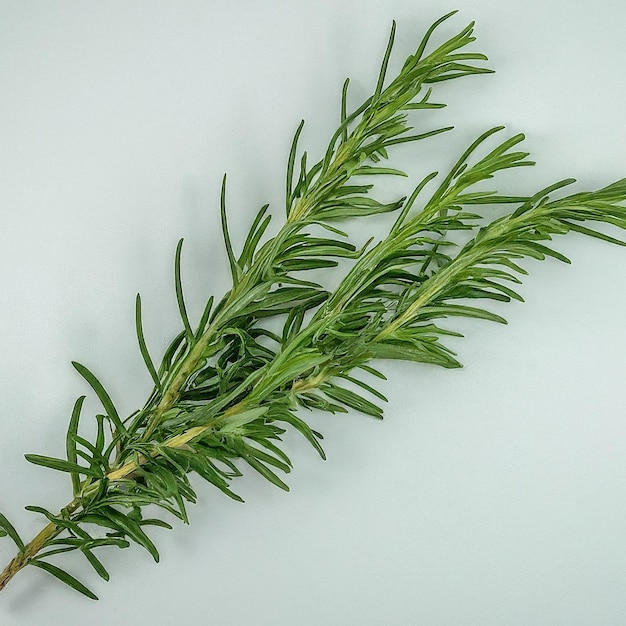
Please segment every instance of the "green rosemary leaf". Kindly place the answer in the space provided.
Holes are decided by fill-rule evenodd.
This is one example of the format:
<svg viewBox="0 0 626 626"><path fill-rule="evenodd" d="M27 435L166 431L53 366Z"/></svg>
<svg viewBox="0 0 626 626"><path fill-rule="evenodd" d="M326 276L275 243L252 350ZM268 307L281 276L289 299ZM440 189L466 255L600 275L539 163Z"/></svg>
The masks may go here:
<svg viewBox="0 0 626 626"><path fill-rule="evenodd" d="M544 260L545 257L552 257L567 264L571 264L570 259L564 255L556 251L551 248L536 241L526 241L525 245L528 249L533 251L539 260Z"/></svg>
<svg viewBox="0 0 626 626"><path fill-rule="evenodd" d="M116 430L121 436L126 435L126 429L120 418L118 413L109 395L106 391L101 383L89 369L80 363L73 361L72 364L74 367L89 384L96 394L103 406L109 419L110 419Z"/></svg>
<svg viewBox="0 0 626 626"><path fill-rule="evenodd" d="M304 420L301 419L291 411L285 408L284 408L279 411L272 411L272 419L275 420L285 422L291 425L307 439L319 454L322 459L326 460L326 455L322 447L319 442L321 436L313 431Z"/></svg>
<svg viewBox="0 0 626 626"><path fill-rule="evenodd" d="M304 319L305 311L301 308L292 308L287 314L287 319L283 327L283 332L282 334L281 343L286 343L291 338L292 338L301 330Z"/></svg>
<svg viewBox="0 0 626 626"><path fill-rule="evenodd" d="M325 220L333 220L338 219L343 220L356 217L362 217L393 212L400 208L404 204L402 200L389 203L382 203L372 199L359 197L360 198L347 198L338 200L327 206L321 205L319 213Z"/></svg>
<svg viewBox="0 0 626 626"><path fill-rule="evenodd" d="M68 552L72 552L78 549L77 546L68 546L61 548L49 549L39 553L38 558L47 558L59 554L63 554Z"/></svg>
<svg viewBox="0 0 626 626"><path fill-rule="evenodd" d="M271 216L266 214L270 204L264 204L257 214L251 226L243 247L242 252L238 261L238 265L242 268L249 267L252 262L258 245L269 225L271 220Z"/></svg>
<svg viewBox="0 0 626 626"><path fill-rule="evenodd" d="M97 478L100 477L100 473L96 471L91 467L87 468L71 462L61 459L34 454L26 454L25 456L26 460L33 464L64 472L68 472L74 474L81 474Z"/></svg>
<svg viewBox="0 0 626 626"><path fill-rule="evenodd" d="M184 330L174 337L174 338L164 353L159 371L159 375L164 375L169 372L178 353L184 351L186 334Z"/></svg>
<svg viewBox="0 0 626 626"><path fill-rule="evenodd" d="M419 141L431 137L453 130L455 127L449 126L436 129L422 133L413 135L408 135L400 137L395 137L384 142L384 147L387 148L399 144Z"/></svg>
<svg viewBox="0 0 626 626"><path fill-rule="evenodd" d="M181 275L181 257L183 241L182 237L178 242L175 255L175 289L179 311L185 331L187 342L189 345L193 344L194 336L189 320L184 299Z"/></svg>
<svg viewBox="0 0 626 626"><path fill-rule="evenodd" d="M250 433L246 433L246 437L251 440L267 449L274 457L283 462L280 466L282 470L285 466L287 469L283 471L290 471L293 465L290 459L284 451L270 441L269 438L259 437L254 436Z"/></svg>
<svg viewBox="0 0 626 626"><path fill-rule="evenodd" d="M397 359L430 364L450 369L458 368L462 367L461 363L450 354L448 350L437 344L421 342L415 342L398 339L392 337L379 342L373 347L373 351L376 358L385 359Z"/></svg>
<svg viewBox="0 0 626 626"><path fill-rule="evenodd" d="M154 382L156 387L160 388L161 383L149 353L145 340L143 331L141 299L140 294L137 294L136 299L135 317L136 327L136 333L139 345L140 351L150 375ZM182 288L181 290L181 299L182 297Z"/></svg>
<svg viewBox="0 0 626 626"><path fill-rule="evenodd" d="M354 377L344 373L345 374L339 374L338 377L347 380L352 383L360 387L379 399L384 402L388 402L388 399L380 392L369 385L363 381Z"/></svg>
<svg viewBox="0 0 626 626"><path fill-rule="evenodd" d="M142 519L139 524L142 526L146 525L159 527L164 528L169 530L173 529L172 525L162 520L154 518L148 519Z"/></svg>
<svg viewBox="0 0 626 626"><path fill-rule="evenodd" d="M328 268L333 268L338 266L338 262L330 259L287 259L280 264L280 268L286 272L294 272Z"/></svg>
<svg viewBox="0 0 626 626"><path fill-rule="evenodd" d="M315 409L332 413L330 414L341 413L347 413L348 409L341 405L329 402L328 400L316 394L310 392L306 393L299 392L297 400L299 404L300 404L308 409Z"/></svg>
<svg viewBox="0 0 626 626"><path fill-rule="evenodd" d="M103 454L105 443L105 435L104 426L105 416L98 414L95 416L97 423L97 433L94 447L99 452L97 453Z"/></svg>
<svg viewBox="0 0 626 626"><path fill-rule="evenodd" d="M458 12L457 9L446 14L437 20L428 28L419 45L415 54L415 55L409 57L405 64L405 68L410 65L413 65L420 61L425 51L430 39L435 31L440 25ZM460 37L465 34L466 30L458 36ZM469 28L471 31L471 24Z"/></svg>
<svg viewBox="0 0 626 626"><path fill-rule="evenodd" d="M354 392L350 390L341 387L335 384L327 383L321 386L325 395L349 407L361 412L382 420L383 413L382 409Z"/></svg>
<svg viewBox="0 0 626 626"><path fill-rule="evenodd" d="M556 182L540 190L527 199L512 215L513 218L518 217L534 208L538 203L546 201L550 194L565 187L575 183L576 179L572 178L568 178Z"/></svg>
<svg viewBox="0 0 626 626"><path fill-rule="evenodd" d="M25 546L20 536L14 527L4 515L0 512L0 530L3 531L0 536L9 536L17 546L19 551L23 553Z"/></svg>
<svg viewBox="0 0 626 626"><path fill-rule="evenodd" d="M223 175L220 199L220 210L222 230L225 245L231 271L233 283L235 287L240 279L241 270L234 254L232 245L228 229L227 215L226 210L226 174Z"/></svg>
<svg viewBox="0 0 626 626"><path fill-rule="evenodd" d="M62 514L58 516L55 515L43 507L31 505L29 505L24 508L29 511L41 514L50 522L56 526L70 531L72 534L81 538L82 542L93 540L91 536L83 529L77 521L70 519L65 515Z"/></svg>
<svg viewBox="0 0 626 626"><path fill-rule="evenodd" d="M352 175L364 175L368 176L373 175L388 175L404 177L408 176L405 172L392 168L379 167L367 165L362 165L353 171Z"/></svg>
<svg viewBox="0 0 626 626"><path fill-rule="evenodd" d="M458 316L472 318L488 320L503 324L508 324L506 319L494 313L475 307L464 305L447 303L435 306L422 307L419 312L417 319L424 321L434 319Z"/></svg>
<svg viewBox="0 0 626 626"><path fill-rule="evenodd" d="M293 203L293 172L297 150L297 146L299 138L305 123L302 119L301 121L294 135L294 136L289 154L286 178L286 214L288 219L289 217Z"/></svg>
<svg viewBox="0 0 626 626"><path fill-rule="evenodd" d="M131 545L128 541L117 538L110 537L100 538L86 538L81 535L81 538L71 537L66 537L58 539L53 539L47 542L47 546L58 545L63 545L74 546L78 548L92 550L99 547L110 546L115 546L119 548L124 549Z"/></svg>
<svg viewBox="0 0 626 626"><path fill-rule="evenodd" d="M45 571L75 590L93 600L98 600L98 597L80 581L62 569L48 562L36 558L29 561L29 565L35 566Z"/></svg>
<svg viewBox="0 0 626 626"><path fill-rule="evenodd" d="M342 88L341 101L340 123L341 135L341 139L342 143L346 142L348 138L347 117L348 117L347 110L347 97L350 80L349 78L346 78Z"/></svg>
<svg viewBox="0 0 626 626"><path fill-rule="evenodd" d="M270 465L287 473L291 472L291 467L290 463L284 461L271 454L265 452L256 447L244 442L240 440L236 444L237 449L241 452L244 459L249 462L250 459L256 459L264 465Z"/></svg>
<svg viewBox="0 0 626 626"><path fill-rule="evenodd" d="M74 444L78 444L87 450L89 454L87 457L93 461L97 461L104 464L105 461L97 447L86 439L74 433L71 437L74 443ZM80 450L76 449L77 454L81 452Z"/></svg>
<svg viewBox="0 0 626 626"><path fill-rule="evenodd" d="M393 20L391 31L389 37L387 47L382 62L376 87L372 99L375 103L380 96L385 79L388 64L393 46L396 28L396 22Z"/></svg>
<svg viewBox="0 0 626 626"><path fill-rule="evenodd" d="M244 458L247 463L260 474L274 485L285 491L289 492L290 490L287 484L283 481L270 469L263 463L253 456L245 456Z"/></svg>
<svg viewBox="0 0 626 626"><path fill-rule="evenodd" d="M91 513L83 516L82 520L87 523L91 523L110 528L128 537L146 549L157 563L159 560L159 553L154 544L141 528L141 526L130 517L107 505L98 508L98 513Z"/></svg>
<svg viewBox="0 0 626 626"><path fill-rule="evenodd" d="M100 577L106 581L110 581L110 576L108 572L102 563L93 553L90 549L84 547L81 548L81 552Z"/></svg>
<svg viewBox="0 0 626 626"><path fill-rule="evenodd" d="M205 306L200 320L193 340L197 341L204 332L210 316L214 300L214 296L211 296L208 300Z"/></svg>
<svg viewBox="0 0 626 626"><path fill-rule="evenodd" d="M608 242L614 244L622 246L626 246L626 242L620 239L611 236L596 230L587 228L578 224L573 223L563 219L563 222L570 230Z"/></svg>
<svg viewBox="0 0 626 626"><path fill-rule="evenodd" d="M77 461L76 442L75 438L77 433L80 415L85 396L81 396L76 401L68 427L66 438L66 449L68 462L74 465L77 465ZM79 473L72 471L71 474L71 478L74 497L80 492L80 480Z"/></svg>
<svg viewBox="0 0 626 626"><path fill-rule="evenodd" d="M243 502L242 498L231 490L227 479L218 470L211 460L200 453L196 447L196 451L189 453L182 453L178 450L175 454L176 458L183 457L188 463L190 470L195 472L202 478L216 487L226 495L232 499L239 502Z"/></svg>
<svg viewBox="0 0 626 626"><path fill-rule="evenodd" d="M258 407L234 415L224 419L223 424L219 427L219 432L224 433L229 433L229 434L241 432L242 427L259 418L267 412L268 407Z"/></svg>

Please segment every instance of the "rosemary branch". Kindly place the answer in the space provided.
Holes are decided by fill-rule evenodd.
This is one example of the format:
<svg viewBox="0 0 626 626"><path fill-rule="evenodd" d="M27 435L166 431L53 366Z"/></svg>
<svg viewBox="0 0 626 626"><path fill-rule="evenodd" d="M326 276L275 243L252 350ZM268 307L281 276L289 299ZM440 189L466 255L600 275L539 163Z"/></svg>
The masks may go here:
<svg viewBox="0 0 626 626"><path fill-rule="evenodd" d="M525 138L521 134L493 143L503 127L490 128L470 144L444 178L434 171L418 183L410 197L384 203L369 195L375 185L359 181L407 174L381 164L397 144L419 142L452 130L445 126L410 135L409 114L446 106L431 99L437 83L491 72L480 65L487 57L468 48L474 41L472 23L434 48L431 39L448 14L433 24L392 81L386 77L395 34L394 23L372 96L348 114L348 80L342 90L339 125L322 157L311 166L297 146L304 122L298 126L287 161L285 223L270 237L267 204L257 212L238 257L228 232L225 176L222 183L220 205L224 241L233 286L215 306L211 296L197 325L187 315L180 272L182 239L175 254L175 288L182 326L156 368L143 337L141 299L136 300L136 326L139 348L155 386L142 409L122 420L105 387L85 365L73 364L101 401L104 413L95 416L97 433L91 442L79 433L84 395L74 405L66 436L66 459L26 454L29 462L70 474L73 498L57 515L38 505L25 508L46 518L46 526L27 544L7 518L0 513L0 534L11 538L19 551L0 575L0 591L26 565L36 566L92 599L97 597L88 587L48 559L67 552L79 551L103 580L110 576L94 552L105 546L124 548L136 542L158 560L159 552L145 529L153 524L172 528L166 521L144 517L146 507L155 505L187 524L186 506L198 498L188 476L195 473L235 500L242 500L230 487L243 462L279 488L289 489L280 475L290 472L291 461L280 445L286 426L298 430L324 458L320 437L299 414L301 408L337 413L353 409L381 419L384 395L368 382L373 377L384 378L372 364L375 359L401 359L452 368L461 366L445 339L459 333L439 325L441 320L464 317L506 322L479 302L522 299L514 288L527 273L521 264L525 258L569 260L552 247L553 238L573 231L624 246L618 232L626 229L626 179L598 190L564 195L562 190L575 181L567 179L525 196L485 190L482 186L504 170L535 165L518 146ZM359 249L336 223L394 211L397 217L386 236ZM341 259L351 263L336 288L326 289L316 270L337 267ZM512 209L496 220L488 214L492 205Z"/></svg>

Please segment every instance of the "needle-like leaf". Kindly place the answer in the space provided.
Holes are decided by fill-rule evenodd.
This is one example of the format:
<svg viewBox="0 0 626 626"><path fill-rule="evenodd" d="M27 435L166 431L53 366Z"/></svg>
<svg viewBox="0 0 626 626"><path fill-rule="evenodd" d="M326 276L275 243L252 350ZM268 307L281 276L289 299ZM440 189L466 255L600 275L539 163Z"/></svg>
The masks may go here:
<svg viewBox="0 0 626 626"><path fill-rule="evenodd" d="M77 579L62 569L46 561L38 559L33 559L28 563L45 571L75 590L93 600L98 600L98 598L93 592Z"/></svg>
<svg viewBox="0 0 626 626"><path fill-rule="evenodd" d="M20 551L23 552L25 548L24 544L20 536L14 527L4 515L0 512L0 530L3 531L1 536L9 536L14 542Z"/></svg>

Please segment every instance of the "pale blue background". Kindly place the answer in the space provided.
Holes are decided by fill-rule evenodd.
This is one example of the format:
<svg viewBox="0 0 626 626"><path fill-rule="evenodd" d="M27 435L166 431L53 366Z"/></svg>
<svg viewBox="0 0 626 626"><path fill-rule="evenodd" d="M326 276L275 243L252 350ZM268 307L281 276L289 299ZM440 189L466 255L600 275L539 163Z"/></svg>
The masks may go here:
<svg viewBox="0 0 626 626"><path fill-rule="evenodd" d="M575 237L558 244L574 260L573 268L551 262L527 265L533 274L522 290L527 302L504 309L511 325L463 324L468 339L455 343L466 369L452 372L406 365L386 365L387 420L380 424L360 415L321 417L314 422L326 434L326 464L294 436L287 441L295 466L286 495L253 476L239 482L245 506L200 486L201 503L191 510L191 526L156 533L163 560L158 567L139 549L103 555L113 577L108 586L74 562L71 571L88 577L102 601L95 605L36 570L19 575L0 599L0 624L8 626L132 623L138 626L177 623L274 626L436 626L614 625L626 623L626 426L625 365L626 250ZM221 248L217 202L222 171L228 171L233 237L242 236L256 207L269 200L280 215L284 169L290 138L301 117L308 119L303 142L318 152L336 125L340 88L346 74L353 78L355 98L371 91L392 18L399 22L394 68L413 50L427 25L455 5L436 1L392 0L197 2L34 2L0 1L0 397L0 506L28 537L40 527L23 505L63 506L70 481L25 463L23 452L63 455L64 431L74 398L87 390L68 362L74 358L95 369L126 414L141 404L150 387L134 341L134 295L143 293L147 339L156 354L178 330L171 266L177 238L185 236L185 283L192 315L198 315L205 295L226 289L227 265ZM511 134L524 131L539 166L512 184L528 190L571 175L580 178L580 189L598 187L626 175L626 77L626 3L468 0L445 34L476 18L479 50L486 52L498 74L443 86L440 97L451 104L433 123L456 124L457 134L402 153L401 162L414 175L449 165L470 140L491 125L506 124ZM7 540L0 542L2 562L11 556Z"/></svg>

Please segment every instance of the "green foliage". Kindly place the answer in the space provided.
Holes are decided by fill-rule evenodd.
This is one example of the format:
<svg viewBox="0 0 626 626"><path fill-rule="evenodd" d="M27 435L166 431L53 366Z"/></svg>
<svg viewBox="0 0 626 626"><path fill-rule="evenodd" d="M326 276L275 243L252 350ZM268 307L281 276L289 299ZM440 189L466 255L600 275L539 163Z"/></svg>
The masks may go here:
<svg viewBox="0 0 626 626"><path fill-rule="evenodd" d="M29 564L37 567L45 571L58 579L62 582L91 599L98 600L98 598L91 590L69 573L58 567L46 561L44 561L39 558L35 558L31 560Z"/></svg>
<svg viewBox="0 0 626 626"><path fill-rule="evenodd" d="M136 299L135 320L139 348L154 388L143 408L122 420L104 386L85 365L73 364L101 402L104 413L97 415L93 442L81 435L80 421L84 395L75 402L66 436L67 460L28 454L29 462L69 474L73 500L56 515L37 505L26 509L43 516L49 525L26 546L11 523L0 513L0 536L10 536L20 551L0 578L0 589L23 566L32 564L90 598L97 597L80 581L47 560L53 556L79 550L102 579L110 576L94 552L96 548L142 546L157 562L160 555L146 527L171 525L161 519L145 517L147 507L157 507L187 524L187 505L198 500L189 475L195 474L232 499L242 501L231 486L246 465L280 489L289 490L284 478L293 465L281 445L286 426L296 429L324 459L320 435L307 424L300 409L340 413L353 409L380 419L385 396L370 383L372 378L384 378L371 364L372 359L400 359L454 368L461 364L446 342L460 333L444 326L461 317L507 323L502 316L489 310L489 301L522 300L517 287L527 273L522 264L526 258L568 260L552 246L554 238L572 231L622 245L617 233L626 227L626 179L596 191L562 195L571 178L525 196L484 189L500 171L535 165L518 147L525 137L520 134L494 142L502 127L491 128L471 143L444 177L433 171L416 186L410 197L383 202L371 196L374 184L363 184L359 177L406 176L402 171L381 165L395 144L421 142L452 130L446 126L411 135L410 116L446 105L431 100L437 83L490 72L481 65L487 57L468 48L474 40L472 23L436 48L430 44L437 28L449 15L437 20L391 82L385 77L396 31L394 25L372 95L350 113L347 80L341 94L340 123L324 154L312 165L298 146L304 122L298 125L288 157L285 191L286 222L270 237L268 204L258 210L239 254L228 233L225 176L222 183L219 209L233 286L219 301L211 296L195 329L184 302L181 272L182 239L175 250L174 282L182 329L167 348L157 369L144 338L141 298ZM387 235L359 249L336 223L394 211L396 218ZM315 270L340 266L344 275L335 289L324 286ZM495 219L488 216L494 205L511 211Z"/></svg>
<svg viewBox="0 0 626 626"><path fill-rule="evenodd" d="M25 547L23 541L18 533L14 527L4 515L0 512L0 538L7 536L11 538L16 545L19 551L23 552Z"/></svg>

